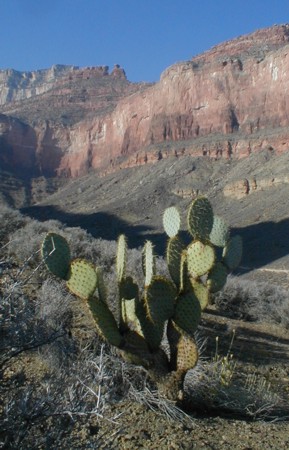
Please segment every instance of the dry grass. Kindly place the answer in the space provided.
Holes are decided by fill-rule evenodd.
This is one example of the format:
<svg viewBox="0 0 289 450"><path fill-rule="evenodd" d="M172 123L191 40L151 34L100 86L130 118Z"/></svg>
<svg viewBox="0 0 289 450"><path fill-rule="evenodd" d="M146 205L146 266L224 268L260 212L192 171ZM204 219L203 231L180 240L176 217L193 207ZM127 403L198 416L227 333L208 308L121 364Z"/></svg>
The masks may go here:
<svg viewBox="0 0 289 450"><path fill-rule="evenodd" d="M226 285L222 291L218 292L215 296L215 304L220 312L224 312L228 315L233 318L245 320L279 324L286 328L289 328L289 294L287 290L275 284L264 282L253 282L249 280L242 280L232 276L228 278Z"/></svg>

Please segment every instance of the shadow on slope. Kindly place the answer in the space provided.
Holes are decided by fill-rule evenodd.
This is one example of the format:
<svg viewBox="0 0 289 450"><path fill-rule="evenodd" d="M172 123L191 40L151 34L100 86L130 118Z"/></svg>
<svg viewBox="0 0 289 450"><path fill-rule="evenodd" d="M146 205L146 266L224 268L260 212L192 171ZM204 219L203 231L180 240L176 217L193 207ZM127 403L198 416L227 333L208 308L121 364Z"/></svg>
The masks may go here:
<svg viewBox="0 0 289 450"><path fill-rule="evenodd" d="M289 255L289 217L278 222L269 221L250 225L243 228L237 228L233 229L233 234L240 234L243 239L243 257L241 266L244 266L244 270L248 271L262 267L288 255Z"/></svg>
<svg viewBox="0 0 289 450"><path fill-rule="evenodd" d="M124 233L128 238L130 247L138 247L143 244L149 238L155 246L156 253L163 255L165 251L167 238L166 234L148 225L134 225L108 212L97 212L90 214L72 213L66 212L54 206L49 206L34 206L21 209L22 213L40 221L44 221L52 219L60 221L70 227L81 227L94 237L109 240L116 240L120 234ZM232 235L239 234L242 236L244 249L243 254L243 258L241 263L242 271L248 272L266 265L289 255L289 217L278 222L264 222L250 225L243 228L232 228ZM182 239L186 242L190 239L187 232L181 232Z"/></svg>
<svg viewBox="0 0 289 450"><path fill-rule="evenodd" d="M50 205L46 206L34 206L20 209L21 213L39 221L55 220L59 221L69 227L80 227L96 238L100 238L111 241L117 239L119 235L123 233L128 237L130 247L136 247L143 244L145 240L150 237L151 227L139 225L135 226L130 224L124 220L119 218L113 214L106 212L98 212L90 214L72 213L66 212L57 207Z"/></svg>

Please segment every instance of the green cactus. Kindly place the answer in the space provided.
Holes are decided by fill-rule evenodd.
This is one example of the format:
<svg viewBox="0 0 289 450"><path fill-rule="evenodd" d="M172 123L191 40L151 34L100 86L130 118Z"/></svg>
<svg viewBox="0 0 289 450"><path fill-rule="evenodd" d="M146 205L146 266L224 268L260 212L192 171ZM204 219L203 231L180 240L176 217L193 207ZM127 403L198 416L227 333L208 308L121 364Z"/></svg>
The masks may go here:
<svg viewBox="0 0 289 450"><path fill-rule="evenodd" d="M218 247L224 247L226 244L229 238L229 234L230 232L228 227L224 220L220 217L218 216L214 216L212 229L211 230L209 238L210 242L214 245Z"/></svg>
<svg viewBox="0 0 289 450"><path fill-rule="evenodd" d="M124 235L120 235L118 239L117 245L116 266L117 279L119 283L125 276L126 266L127 243Z"/></svg>
<svg viewBox="0 0 289 450"><path fill-rule="evenodd" d="M142 266L143 272L145 276L145 286L149 286L151 282L152 278L155 274L155 257L153 247L153 245L151 241L146 241L142 254Z"/></svg>
<svg viewBox="0 0 289 450"><path fill-rule="evenodd" d="M242 241L241 236L237 235L229 239L224 248L223 253L223 258L224 262L228 268L230 270L234 270L240 264L242 256Z"/></svg>
<svg viewBox="0 0 289 450"><path fill-rule="evenodd" d="M139 334L144 337L145 341L146 341L148 346L153 352L158 350L162 341L164 332L165 323L163 320L162 324L159 320L156 325L150 320L148 318L144 299L140 299L140 300L136 305L136 312L139 322L140 330Z"/></svg>
<svg viewBox="0 0 289 450"><path fill-rule="evenodd" d="M156 274L155 257L152 242L146 241L142 255L142 265L144 276L143 286L138 286L130 275L126 275L127 243L124 235L120 236L117 243L116 262L116 279L118 287L118 307L119 317L115 317L107 304L107 289L101 269L82 259L71 260L69 245L64 238L53 233L47 235L42 245L42 255L47 268L55 275L66 280L68 289L82 299L86 301L94 320L96 329L100 336L119 349L123 357L129 361L144 366L156 383L170 391L170 397L179 398L179 390L183 388L183 383L186 372L196 366L198 359L198 350L194 337L200 321L202 312L210 303L210 294L219 290L224 286L229 271L234 269L240 261L242 253L242 245L241 238L237 236L230 238L230 230L221 218L214 216L210 202L203 196L193 201L188 210L188 230L193 239L187 246L178 236L180 225L180 215L175 207L168 208L163 214L163 224L168 237L166 260L171 279ZM170 350L168 355L161 347L165 334Z"/></svg>
<svg viewBox="0 0 289 450"><path fill-rule="evenodd" d="M191 279L191 284L194 294L198 300L201 308L201 310L205 310L209 303L209 297L210 291L207 286L204 285L201 281L193 279Z"/></svg>
<svg viewBox="0 0 289 450"><path fill-rule="evenodd" d="M197 329L201 318L201 306L199 301L193 290L179 296L177 302L175 310L173 317L174 322L183 330L188 334L193 335Z"/></svg>
<svg viewBox="0 0 289 450"><path fill-rule="evenodd" d="M88 300L94 293L96 289L97 285L97 276L95 268L91 263L82 259L76 259L71 262L69 274L69 278L66 284L68 288L71 292L79 297L84 300Z"/></svg>
<svg viewBox="0 0 289 450"><path fill-rule="evenodd" d="M191 277L199 277L205 274L210 270L211 270L215 262L215 252L213 247L200 241L194 241L187 247L187 259L188 271Z"/></svg>
<svg viewBox="0 0 289 450"><path fill-rule="evenodd" d="M116 321L113 315L106 304L96 297L90 296L88 299L88 305L93 316L98 333L112 345L117 347L121 347L123 343L123 337L120 332L117 325Z"/></svg>
<svg viewBox="0 0 289 450"><path fill-rule="evenodd" d="M178 210L174 207L170 207L165 210L163 217L163 224L165 231L170 238L171 238L175 237L178 233L180 228L180 221L181 223L180 216Z"/></svg>
<svg viewBox="0 0 289 450"><path fill-rule="evenodd" d="M214 217L212 207L210 203L207 198L203 197L199 197L193 201L189 209L187 218L188 224L188 230L195 239L204 240L208 240L213 226Z"/></svg>
<svg viewBox="0 0 289 450"><path fill-rule="evenodd" d="M105 283L103 277L103 272L101 268L100 267L96 267L95 269L97 278L97 291L99 299L104 303L108 302L107 301L107 291Z"/></svg>
<svg viewBox="0 0 289 450"><path fill-rule="evenodd" d="M158 276L154 276L151 281L150 285L146 287L145 292L145 304L147 316L152 323L157 324L159 323L162 324L172 316L174 312L174 305L175 299L177 292L176 288L172 282L163 277Z"/></svg>
<svg viewBox="0 0 289 450"><path fill-rule="evenodd" d="M174 236L168 240L166 256L167 263L169 272L171 277L178 289L181 285L181 279L182 273L181 269L182 261L182 253L185 249L185 245L178 236Z"/></svg>
<svg viewBox="0 0 289 450"><path fill-rule="evenodd" d="M134 324L134 327L139 327L138 320L135 313L136 304L139 299L139 294L138 285L133 281L132 277L128 276L129 277L124 278L120 281L118 285L119 289L120 311L121 315L120 322L120 331L128 330L130 325Z"/></svg>
<svg viewBox="0 0 289 450"><path fill-rule="evenodd" d="M45 264L48 269L52 273L56 276L60 278L65 280L68 278L68 274L70 266L71 255L69 246L65 238L55 233L50 232L46 236L42 244L41 250L41 254Z"/></svg>
<svg viewBox="0 0 289 450"><path fill-rule="evenodd" d="M224 264L221 262L217 262L213 267L209 273L208 276L207 281L206 283L208 288L211 293L214 293L221 290L224 286L226 282L228 273L228 271Z"/></svg>

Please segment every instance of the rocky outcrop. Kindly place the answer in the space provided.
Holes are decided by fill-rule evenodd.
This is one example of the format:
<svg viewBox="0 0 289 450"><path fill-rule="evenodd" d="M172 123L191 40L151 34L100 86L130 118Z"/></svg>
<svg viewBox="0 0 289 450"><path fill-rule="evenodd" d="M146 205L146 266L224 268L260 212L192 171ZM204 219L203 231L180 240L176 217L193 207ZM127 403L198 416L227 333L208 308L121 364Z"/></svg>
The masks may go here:
<svg viewBox="0 0 289 450"><path fill-rule="evenodd" d="M261 30L220 45L186 62L176 64L165 70L158 84L137 86L129 84L122 69L116 66L111 73L109 82L123 82L114 101L105 107L112 84L106 85L101 102L97 103L100 97L91 87L91 75L94 69L61 69L61 77L57 76L57 107L54 111L62 111L55 120L49 116L51 108L45 108L48 119L42 113L37 116L37 109L41 109L41 101L34 105L34 116L29 112L24 113L25 102L17 106L13 102L2 107L2 112L19 118L27 122L32 131L28 131L24 125L21 140L18 132L17 145L22 142L23 150L14 150L12 126L9 132L2 133L2 138L8 145L15 161L21 152L25 155L25 148L32 146L30 160L34 162L40 172L74 177L87 173L89 169L104 168L109 171L120 165L124 167L152 162L171 155L178 156L183 154L204 155L216 158L240 158L264 148L270 148L281 153L288 150L289 132L289 95L289 25L284 25ZM101 87L107 78L107 68L97 69ZM70 77L82 81L74 84L77 94L74 98L72 89L67 83Z"/></svg>
<svg viewBox="0 0 289 450"><path fill-rule="evenodd" d="M224 196L236 199L240 199L245 197L254 192L261 191L268 189L273 187L278 188L279 185L289 184L289 176L286 175L282 176L267 178L262 178L260 179L255 177L251 178L245 178L226 185L223 190Z"/></svg>
<svg viewBox="0 0 289 450"><path fill-rule="evenodd" d="M12 103L22 101L45 93L51 90L54 90L56 86L65 86L68 80L72 83L76 80L98 79L109 76L126 79L125 71L118 65L115 65L110 75L108 66L89 67L81 68L76 66L54 65L51 68L29 72L22 72L11 69L4 70L0 70L0 105L7 105L7 103Z"/></svg>

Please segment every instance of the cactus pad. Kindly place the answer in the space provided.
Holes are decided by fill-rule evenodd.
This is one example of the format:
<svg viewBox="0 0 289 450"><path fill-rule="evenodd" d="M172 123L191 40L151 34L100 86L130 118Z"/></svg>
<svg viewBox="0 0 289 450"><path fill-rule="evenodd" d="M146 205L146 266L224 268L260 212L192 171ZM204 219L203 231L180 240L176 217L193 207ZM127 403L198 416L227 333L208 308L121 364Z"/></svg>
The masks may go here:
<svg viewBox="0 0 289 450"><path fill-rule="evenodd" d="M138 285L134 282L132 277L128 276L129 277L123 278L119 284L119 288L120 298L131 299L133 298L138 299Z"/></svg>
<svg viewBox="0 0 289 450"><path fill-rule="evenodd" d="M66 284L69 290L76 295L82 299L87 300L91 296L92 296L97 286L97 276L95 268L92 264L85 260L81 259L76 259L71 262L69 278Z"/></svg>
<svg viewBox="0 0 289 450"><path fill-rule="evenodd" d="M183 330L192 336L194 334L199 324L201 316L201 308L200 303L194 292L190 290L190 292L180 295L178 299L178 302L176 306L174 315L173 319L176 324Z"/></svg>
<svg viewBox="0 0 289 450"><path fill-rule="evenodd" d="M198 361L198 349L194 338L186 333L182 333L180 337L179 341L177 345L177 371L186 372L191 369L194 368Z"/></svg>
<svg viewBox="0 0 289 450"><path fill-rule="evenodd" d="M162 340L164 331L164 322L159 322L155 325L147 316L146 309L143 300L142 300L136 304L136 314L138 318L140 324L141 330L141 334L145 339L151 350L154 351L158 349Z"/></svg>
<svg viewBox="0 0 289 450"><path fill-rule="evenodd" d="M134 329L140 330L138 320L136 314L136 303L138 300L139 295L138 291L138 287L130 276L125 278L119 284L119 292L121 311L121 322L120 327L125 330L130 326L128 325L133 325Z"/></svg>
<svg viewBox="0 0 289 450"><path fill-rule="evenodd" d="M118 329L117 324L113 315L109 309L107 305L97 298L91 296L88 300L88 304L95 322L95 324L99 334L111 344L117 347L121 347L123 339Z"/></svg>
<svg viewBox="0 0 289 450"><path fill-rule="evenodd" d="M205 274L213 267L215 259L215 253L214 248L210 245L205 244L200 241L195 241L189 245L187 251L187 261L188 271L191 276L196 277L201 276Z"/></svg>
<svg viewBox="0 0 289 450"><path fill-rule="evenodd" d="M226 282L227 278L227 268L221 262L217 262L213 267L209 273L208 275L207 282L207 286L210 292L214 293L222 289L224 286Z"/></svg>
<svg viewBox="0 0 289 450"><path fill-rule="evenodd" d="M136 331L140 334L142 334L141 332L141 328L139 320L136 313L137 303L138 300L135 298L128 299L122 298L121 303L121 316L122 322L120 327L121 331L127 331L128 329Z"/></svg>
<svg viewBox="0 0 289 450"><path fill-rule="evenodd" d="M155 273L155 258L153 250L153 245L151 241L146 241L142 254L142 264L143 272L145 276L145 286L149 285Z"/></svg>
<svg viewBox="0 0 289 450"><path fill-rule="evenodd" d="M94 270L96 271L97 279L97 290L99 299L104 303L106 303L107 299L107 292L103 277L103 273L101 268L99 267L98 267Z"/></svg>
<svg viewBox="0 0 289 450"><path fill-rule="evenodd" d="M168 242L166 256L168 268L172 279L178 288L181 284L181 266L182 252L184 251L185 247L184 243L176 236L169 239Z"/></svg>
<svg viewBox="0 0 289 450"><path fill-rule="evenodd" d="M156 324L162 323L169 319L173 315L174 309L174 303L177 292L174 284L165 278L160 276L154 276L149 286L146 287L145 292L145 303L147 315L152 322Z"/></svg>
<svg viewBox="0 0 289 450"><path fill-rule="evenodd" d="M203 285L203 283L199 281L195 280L192 280L191 283L194 293L200 304L201 308L201 310L204 310L207 306L209 302L209 291L207 287Z"/></svg>
<svg viewBox="0 0 289 450"><path fill-rule="evenodd" d="M212 207L208 199L204 197L199 197L193 201L189 209L187 221L188 221L188 229L189 231L195 239L208 240L212 229L214 217Z"/></svg>
<svg viewBox="0 0 289 450"><path fill-rule="evenodd" d="M117 246L116 265L117 278L118 282L122 281L120 280L125 277L126 263L127 244L126 239L124 235L120 235L117 242Z"/></svg>
<svg viewBox="0 0 289 450"><path fill-rule="evenodd" d="M226 244L229 238L229 228L225 222L222 218L218 216L214 216L213 226L209 237L212 244L219 247L224 247Z"/></svg>
<svg viewBox="0 0 289 450"><path fill-rule="evenodd" d="M181 224L180 216L178 210L174 207L170 207L165 210L163 217L163 223L164 229L168 236L171 238L175 237L178 233L180 228L180 222Z"/></svg>
<svg viewBox="0 0 289 450"><path fill-rule="evenodd" d="M70 261L71 257L70 250L69 246L65 238L55 233L50 232L46 236L42 244L41 251L42 257L49 271L58 277L63 279L67 279L70 265Z"/></svg>
<svg viewBox="0 0 289 450"><path fill-rule="evenodd" d="M224 262L226 265L230 270L234 270L239 264L242 258L242 240L241 236L237 235L235 236L229 240L223 251L223 258Z"/></svg>

